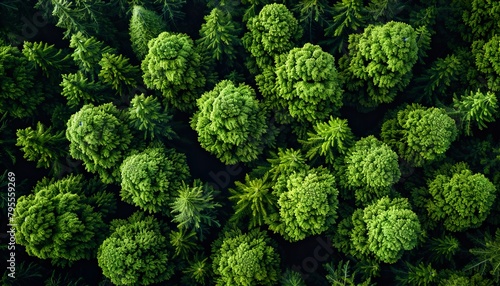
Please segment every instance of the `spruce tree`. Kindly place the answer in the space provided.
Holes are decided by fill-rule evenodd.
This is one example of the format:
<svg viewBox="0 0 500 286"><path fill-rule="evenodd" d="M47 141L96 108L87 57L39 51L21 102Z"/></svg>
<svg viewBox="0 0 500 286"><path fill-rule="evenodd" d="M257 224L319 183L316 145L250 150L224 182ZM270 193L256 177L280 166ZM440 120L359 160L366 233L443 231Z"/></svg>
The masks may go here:
<svg viewBox="0 0 500 286"><path fill-rule="evenodd" d="M144 59L148 52L148 43L151 39L155 38L162 32L166 31L166 24L163 20L161 16L150 10L138 5L134 5L132 9L132 15L130 20L129 29L130 38L133 50L136 55L140 60Z"/></svg>

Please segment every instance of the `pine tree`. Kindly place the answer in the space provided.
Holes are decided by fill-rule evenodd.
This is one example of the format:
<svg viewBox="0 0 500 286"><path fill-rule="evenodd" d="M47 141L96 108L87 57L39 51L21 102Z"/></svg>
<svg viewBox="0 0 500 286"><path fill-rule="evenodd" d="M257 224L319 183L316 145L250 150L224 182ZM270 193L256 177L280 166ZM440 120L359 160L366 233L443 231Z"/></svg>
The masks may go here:
<svg viewBox="0 0 500 286"><path fill-rule="evenodd" d="M171 244L175 250L174 256L177 256L186 259L193 253L197 251L201 250L200 242L197 238L197 234L194 230L186 228L180 228L176 231L172 230L169 235L169 239Z"/></svg>
<svg viewBox="0 0 500 286"><path fill-rule="evenodd" d="M156 97L152 96L144 96L144 93L136 96L131 100L131 104L128 113L131 126L144 133L144 139L149 138L149 139L162 138L172 139L178 137L177 135L170 125L170 121L172 120L172 115L162 108Z"/></svg>
<svg viewBox="0 0 500 286"><path fill-rule="evenodd" d="M498 110L498 105L497 96L492 92L483 93L478 90L476 93L472 92L468 95L464 95L459 99L454 96L453 102L453 106L457 112L453 112L449 115L457 114L465 134L471 136L472 134L472 130L471 125L473 124L477 125L478 129L481 130L487 127L486 123L493 122L495 121Z"/></svg>
<svg viewBox="0 0 500 286"><path fill-rule="evenodd" d="M106 89L100 82L96 82L87 78L84 73L80 72L69 74L62 74L62 81L59 85L63 88L61 94L66 98L68 106L73 107L80 107L87 104L94 104L96 105L111 101L111 97L107 93Z"/></svg>
<svg viewBox="0 0 500 286"><path fill-rule="evenodd" d="M196 41L199 47L211 54L216 61L227 60L227 64L231 65L236 58L236 46L241 44L238 36L240 29L236 25L236 24L231 18L232 15L217 8L213 8L210 14L204 17L205 23L203 23L199 32L201 38Z"/></svg>
<svg viewBox="0 0 500 286"><path fill-rule="evenodd" d="M334 4L332 8L332 19L325 30L325 35L333 38L331 41L338 52L340 52L346 48L348 44L348 35L351 33L356 31L365 25L365 10L362 0L341 0Z"/></svg>
<svg viewBox="0 0 500 286"><path fill-rule="evenodd" d="M104 53L116 54L114 48L107 46L102 42L93 37L87 37L80 33L76 33L71 36L69 47L74 49L72 56L75 62L79 67L81 71L89 75L91 79L96 80L97 78L98 72L101 67L99 64Z"/></svg>
<svg viewBox="0 0 500 286"><path fill-rule="evenodd" d="M129 59L121 55L117 55L106 53L102 54L102 58L99 62L101 69L98 75L101 82L102 82L110 86L115 90L117 94L124 94L128 93L130 89L135 87L138 85L140 77L140 69L138 66L134 66L129 63Z"/></svg>
<svg viewBox="0 0 500 286"><path fill-rule="evenodd" d="M151 39L155 38L162 32L166 30L166 23L162 20L161 16L157 15L154 11L149 10L141 6L134 5L132 9L132 15L130 20L129 29L130 38L133 50L137 57L142 60L147 55L148 51L148 43Z"/></svg>
<svg viewBox="0 0 500 286"><path fill-rule="evenodd" d="M53 45L41 42L32 42L24 41L23 48L22 52L29 61L34 63L38 68L40 68L46 77L53 76L55 72L59 74L63 73L68 71L72 64L71 58L68 52L57 48Z"/></svg>

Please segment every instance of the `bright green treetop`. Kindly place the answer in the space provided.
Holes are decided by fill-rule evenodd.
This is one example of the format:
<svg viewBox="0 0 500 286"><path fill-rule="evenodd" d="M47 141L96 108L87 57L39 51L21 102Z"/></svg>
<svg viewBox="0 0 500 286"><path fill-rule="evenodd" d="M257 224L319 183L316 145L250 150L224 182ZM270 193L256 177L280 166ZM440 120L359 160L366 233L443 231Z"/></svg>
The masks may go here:
<svg viewBox="0 0 500 286"><path fill-rule="evenodd" d="M172 201L174 195L182 186L182 182L189 180L190 174L185 155L177 152L173 149L166 149L162 147L150 147L139 153L130 155L124 159L120 167L121 175L121 196L124 201L135 205L150 212L162 212L168 214L170 213L169 205Z"/></svg>
<svg viewBox="0 0 500 286"><path fill-rule="evenodd" d="M352 34L349 38L350 64L348 68L350 73L360 80L366 81L369 99L374 104L387 103L393 100L397 91L401 91L409 82L411 75L411 71L418 58L417 34L413 28L409 25L404 23L392 21L380 26L368 25L362 34Z"/></svg>
<svg viewBox="0 0 500 286"><path fill-rule="evenodd" d="M147 55L149 50L148 46L148 42L152 39L157 37L160 33L166 31L166 24L163 20L161 16L150 10L138 5L134 5L132 9L132 15L130 19L129 27L129 31L132 48L137 57L142 60Z"/></svg>
<svg viewBox="0 0 500 286"><path fill-rule="evenodd" d="M170 123L172 116L167 110L163 108L157 98L153 96L146 96L143 94L133 96L130 107L128 110L128 115L132 127L144 133L144 139L148 138L153 139L160 137L161 138L166 137L167 139L171 139L177 136L171 127Z"/></svg>
<svg viewBox="0 0 500 286"><path fill-rule="evenodd" d="M98 172L103 183L119 182L119 165L122 161L124 157L129 151L129 146L132 136L125 120L123 113L110 103L98 106L88 105L83 106L80 110L71 116L67 123L66 137L70 142L70 154L75 158L83 161L87 170L91 172Z"/></svg>
<svg viewBox="0 0 500 286"><path fill-rule="evenodd" d="M396 151L399 156L414 166L420 167L429 162L433 161L442 157L456 138L458 132L455 121L448 115L444 109L432 107L426 108L417 104L408 105L404 110L399 111L396 119L387 120L383 125L381 135L383 141Z"/></svg>
<svg viewBox="0 0 500 286"><path fill-rule="evenodd" d="M335 66L335 61L333 56L323 51L320 46L314 45L307 43L301 48L293 48L288 54L285 61L280 65L276 67L276 78L277 92L283 102L283 105L287 106L291 116L296 118L300 121L308 121L313 122L326 119L329 115L338 111L342 105L342 91Z"/></svg>
<svg viewBox="0 0 500 286"><path fill-rule="evenodd" d="M412 210L408 200L404 198L392 199L384 197L363 209L361 214L353 215L353 220L361 220L354 223L354 228L351 233L351 239L355 249L361 253L366 253L367 251L372 254L378 259L386 263L394 263L402 256L404 251L413 249L417 244L419 236L421 235L421 226L417 216Z"/></svg>
<svg viewBox="0 0 500 286"><path fill-rule="evenodd" d="M202 63L200 55L194 46L192 39L187 34L176 34L167 32L163 32L148 43L149 51L141 65L143 73L143 80L147 87L161 91L162 93L172 105L180 110L185 111L193 110L196 105L195 100L198 96L199 89L205 86L205 77L201 70Z"/></svg>
<svg viewBox="0 0 500 286"><path fill-rule="evenodd" d="M257 16L249 19L247 23L248 32L244 35L242 40L244 46L256 60L257 65L262 70L265 66L274 66L274 57L280 54L288 52L294 46L294 42L298 40L302 35L302 31L296 19L286 6L282 4L273 3L264 6Z"/></svg>
<svg viewBox="0 0 500 286"><path fill-rule="evenodd" d="M96 38L84 36L82 33L78 32L78 33L72 35L70 41L69 47L73 48L74 50L72 54L72 57L74 61L79 67L81 71L87 73L93 80L97 78L97 75L101 67L99 63L105 53L115 54L116 53L115 49L105 45L103 42L97 40Z"/></svg>
<svg viewBox="0 0 500 286"><path fill-rule="evenodd" d="M496 196L496 187L482 174L478 173L474 174L463 164L457 164L449 170L448 174L439 174L428 184L430 197L426 203L426 207L429 217L433 220L441 222L446 229L452 231L463 231L472 228L479 227L489 214Z"/></svg>
<svg viewBox="0 0 500 286"><path fill-rule="evenodd" d="M16 230L16 243L25 246L27 254L43 259L52 259L58 261L76 261L82 259L90 259L95 257L98 245L104 240L107 227L97 206L83 191L93 187L89 182L84 181L82 176L71 176L56 181L42 180L35 188L32 194L26 196L22 196L18 199L14 214L14 222Z"/></svg>
<svg viewBox="0 0 500 286"><path fill-rule="evenodd" d="M115 285L148 285L162 282L169 279L174 273L175 266L171 261L172 251L167 238L164 234L164 230L160 224L154 217L141 215L140 213L136 213L127 220L117 220L112 222L113 226L112 233L108 238L106 238L99 248L97 257L98 263L102 270L104 276L110 279Z"/></svg>
<svg viewBox="0 0 500 286"><path fill-rule="evenodd" d="M140 77L140 70L138 66L131 65L128 58L127 58L122 55L117 55L108 53L104 53L99 63L101 69L98 75L101 82L109 86L119 94L127 94L130 90L138 85Z"/></svg>
<svg viewBox="0 0 500 286"><path fill-rule="evenodd" d="M208 151L214 154L223 162L227 164L234 164L240 162L249 162L255 160L262 152L264 147L272 143L274 138L274 134L270 129L267 122L267 114L256 98L254 90L249 86L245 84L235 86L233 82L228 80L223 80L216 85L213 90L205 93L197 101L199 111L191 118L191 126L198 132L198 139L202 147Z"/></svg>
<svg viewBox="0 0 500 286"><path fill-rule="evenodd" d="M487 127L486 123L493 122L495 121L496 114L498 113L498 103L497 96L492 92L483 93L478 90L476 93L472 92L468 95L463 95L460 99L456 97L453 98L453 107L457 110L456 112L459 116L461 125L466 135L472 135L472 131L471 124L478 125L478 129L482 130Z"/></svg>
<svg viewBox="0 0 500 286"><path fill-rule="evenodd" d="M242 285L246 286L255 285L275 285L279 279L280 273L280 258L271 240L266 233L256 229L248 233L244 234L237 232L231 235L227 235L223 238L221 247L215 250L213 254L213 269L216 276L216 285Z"/></svg>
<svg viewBox="0 0 500 286"><path fill-rule="evenodd" d="M335 222L337 217L338 199L338 193L334 176L326 168L320 167L312 170L294 173L289 176L282 176L275 185L273 194L278 198L278 205L279 213L272 214L269 218L270 229L280 234L286 239L290 241L299 241L311 235L321 234L332 226Z"/></svg>

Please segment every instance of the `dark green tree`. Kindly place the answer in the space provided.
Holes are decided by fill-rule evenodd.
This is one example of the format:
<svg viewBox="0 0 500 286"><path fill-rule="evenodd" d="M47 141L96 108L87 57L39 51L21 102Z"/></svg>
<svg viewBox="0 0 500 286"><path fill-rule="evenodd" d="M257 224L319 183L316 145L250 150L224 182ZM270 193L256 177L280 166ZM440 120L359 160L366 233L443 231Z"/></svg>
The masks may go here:
<svg viewBox="0 0 500 286"><path fill-rule="evenodd" d="M487 88L495 92L500 91L500 60L498 57L498 42L500 39L500 35L493 35L486 43L486 40L481 40L475 41L472 45L472 52L475 57L475 61L477 69L482 75L486 80L486 84Z"/></svg>
<svg viewBox="0 0 500 286"><path fill-rule="evenodd" d="M337 73L333 56L323 51L320 46L314 45L307 43L301 48L295 48L291 50L286 57L286 60L276 67L276 80L277 92L283 105L286 106L291 116L301 121L317 122L326 119L328 115L336 113L342 105L342 91Z"/></svg>
<svg viewBox="0 0 500 286"><path fill-rule="evenodd" d="M129 63L129 59L121 55L116 55L108 53L104 53L99 63L101 69L98 75L100 81L105 84L110 86L118 94L126 94L130 92L130 90L138 85L140 81L140 68Z"/></svg>
<svg viewBox="0 0 500 286"><path fill-rule="evenodd" d="M500 258L498 254L500 250L500 229L497 229L494 236L487 232L484 235L477 246L469 250L469 251L474 257L473 261L465 268L468 269L472 269L476 270L479 274L483 275L489 273L494 279L495 284L500 282Z"/></svg>
<svg viewBox="0 0 500 286"><path fill-rule="evenodd" d="M160 33L166 31L166 24L160 15L156 14L155 11L150 10L138 5L134 5L132 8L132 14L130 19L129 30L130 37L132 48L137 57L142 60L147 55L149 50L148 46L148 42L152 39L156 38Z"/></svg>
<svg viewBox="0 0 500 286"><path fill-rule="evenodd" d="M333 38L332 41L336 51L340 52L346 49L348 45L348 36L355 31L364 26L366 21L365 10L362 0L342 0L335 3L332 8L332 18L325 30L325 35Z"/></svg>
<svg viewBox="0 0 500 286"><path fill-rule="evenodd" d="M236 47L242 43L238 36L240 29L232 19L232 15L217 8L211 10L210 14L204 17L205 23L203 23L199 32L200 38L196 42L199 47L211 54L213 58L219 61L225 60L225 64L231 65L236 58Z"/></svg>
<svg viewBox="0 0 500 286"><path fill-rule="evenodd" d="M213 90L205 93L197 101L199 111L194 114L191 120L191 127L198 132L198 140L203 148L215 155L223 162L227 164L234 164L240 162L249 162L255 160L263 151L264 147L274 144L275 130L267 121L268 115L266 111L256 98L254 90L250 86L243 84L236 86L230 80L223 80L216 85Z"/></svg>
<svg viewBox="0 0 500 286"><path fill-rule="evenodd" d="M56 261L72 262L83 259L90 259L95 257L98 246L105 238L107 227L97 206L84 192L85 189L90 189L94 186L83 179L82 175L76 176L72 175L57 181L53 180L42 180L35 187L32 194L26 196L22 196L18 199L14 214L14 223L16 230L16 243L25 246L27 254L43 259L52 259Z"/></svg>
<svg viewBox="0 0 500 286"><path fill-rule="evenodd" d="M360 279L360 275L358 269L354 269L350 266L349 261L340 260L337 265L332 262L325 264L324 267L327 272L326 279L332 286L369 286L374 285L369 278L363 281Z"/></svg>
<svg viewBox="0 0 500 286"><path fill-rule="evenodd" d="M459 163L451 167L448 171L438 175L429 183L428 187L430 196L426 202L426 208L431 219L440 222L448 231L463 231L472 228L479 227L489 214L496 196L496 187L482 174L478 173L474 174L469 170L465 164Z"/></svg>
<svg viewBox="0 0 500 286"><path fill-rule="evenodd" d="M144 96L144 93L136 96L131 100L130 108L128 110L128 114L131 126L144 133L144 139L149 138L149 139L162 138L172 139L178 136L172 128L170 124L172 116L167 110L163 108L155 96Z"/></svg>
<svg viewBox="0 0 500 286"><path fill-rule="evenodd" d="M59 84L62 88L61 94L66 98L68 107L81 107L86 104L103 104L112 100L112 97L107 92L106 88L101 82L97 82L88 78L83 72L79 71L78 72L69 74L62 74L62 82Z"/></svg>
<svg viewBox="0 0 500 286"><path fill-rule="evenodd" d="M112 224L112 232L110 236L106 238L99 248L97 257L98 263L101 268L104 275L108 278L116 285L148 285L165 281L169 279L174 273L175 266L172 260L172 252L171 247L167 238L164 234L165 230L163 226L152 216L145 216L140 213L136 213L127 220L115 220Z"/></svg>
<svg viewBox="0 0 500 286"><path fill-rule="evenodd" d="M18 118L24 118L34 115L39 104L43 102L45 97L41 91L41 85L35 84L36 70L30 67L28 59L17 48L0 44L0 113L7 113L9 117Z"/></svg>
<svg viewBox="0 0 500 286"><path fill-rule="evenodd" d="M22 52L26 58L36 66L41 69L44 75L49 78L55 74L53 73L61 74L66 71L72 67L72 61L70 55L67 51L55 48L55 45L50 45L46 43L40 42L32 42L24 41L23 48Z"/></svg>
<svg viewBox="0 0 500 286"><path fill-rule="evenodd" d="M193 253L202 249L200 242L197 238L197 234L194 230L185 228L181 228L176 230L172 230L169 235L170 242L174 249L175 250L174 255L176 257L180 257L183 259L188 259Z"/></svg>
<svg viewBox="0 0 500 286"><path fill-rule="evenodd" d="M381 136L382 140L398 153L399 156L413 166L419 167L443 157L453 141L457 138L457 129L455 121L448 115L444 109L434 107L426 108L417 104L412 104L401 110L397 114L396 118L385 121L382 126Z"/></svg>
<svg viewBox="0 0 500 286"><path fill-rule="evenodd" d="M193 260L189 260L189 266L183 271L189 278L193 280L197 283L202 285L206 285L213 274L212 267L208 257L205 257L201 255L196 254ZM192 282L188 283L192 285Z"/></svg>
<svg viewBox="0 0 500 286"><path fill-rule="evenodd" d="M126 124L125 114L110 103L97 106L85 105L68 120L66 132L66 137L70 143L70 153L73 158L83 161L87 170L91 172L98 173L102 181L108 183L119 182L120 174L119 165L129 151L129 146L131 142L132 136L128 126Z"/></svg>
<svg viewBox="0 0 500 286"><path fill-rule="evenodd" d="M73 61L77 64L81 71L85 73L93 80L97 80L98 73L101 68L99 64L102 58L104 53L115 54L115 49L105 45L103 42L99 41L94 37L88 37L81 33L76 33L71 36L69 47L74 49L72 55Z"/></svg>
<svg viewBox="0 0 500 286"><path fill-rule="evenodd" d="M198 233L200 240L204 239L206 233L208 233L208 228L212 226L220 226L216 211L221 205L214 201L214 194L215 190L210 186L205 184L199 180L194 180L193 186L186 185L184 182L180 188L179 188L170 205L173 217L172 222L177 223L177 227L180 228L194 229Z"/></svg>
<svg viewBox="0 0 500 286"><path fill-rule="evenodd" d="M481 130L487 127L486 123L493 122L495 121L498 110L498 103L497 96L492 92L483 93L478 90L477 92L470 92L470 94L461 96L460 99L454 96L453 102L453 106L456 111L451 113L452 116L456 114L458 115L460 124L466 135L472 135L472 130L471 125L477 125L478 129Z"/></svg>
<svg viewBox="0 0 500 286"><path fill-rule="evenodd" d="M280 283L281 286L306 286L306 285L302 276L299 272L290 270L291 269L287 269L281 276Z"/></svg>
<svg viewBox="0 0 500 286"><path fill-rule="evenodd" d="M338 199L338 193L334 176L326 168L320 167L318 168L294 173L289 176L282 175L273 187L273 195L277 197L277 201L279 212L274 213L269 215L267 222L270 229L279 234L289 241L299 241L311 235L321 234L329 228L335 223L337 217Z"/></svg>
<svg viewBox="0 0 500 286"><path fill-rule="evenodd" d="M163 147L150 147L139 153L130 155L124 159L120 167L121 175L121 190L120 194L123 201L136 205L147 211L155 213L159 212L170 214L169 204L173 202L173 198L176 192L182 187L183 181L187 181L190 177L189 168L187 164L185 155L177 152L173 149L167 149Z"/></svg>
<svg viewBox="0 0 500 286"><path fill-rule="evenodd" d="M194 46L192 39L187 34L176 34L163 32L148 43L149 51L141 65L143 73L143 80L147 87L161 91L167 100L176 108L183 111L192 111L196 105L196 99L199 95L200 89L204 87L206 82L204 74L201 72L202 68L202 58Z"/></svg>
<svg viewBox="0 0 500 286"><path fill-rule="evenodd" d="M213 247L213 269L216 276L216 285L274 285L278 282L280 273L279 264L280 266L280 258L275 248L273 243L266 233L256 229L246 233L236 232L224 235L220 247Z"/></svg>

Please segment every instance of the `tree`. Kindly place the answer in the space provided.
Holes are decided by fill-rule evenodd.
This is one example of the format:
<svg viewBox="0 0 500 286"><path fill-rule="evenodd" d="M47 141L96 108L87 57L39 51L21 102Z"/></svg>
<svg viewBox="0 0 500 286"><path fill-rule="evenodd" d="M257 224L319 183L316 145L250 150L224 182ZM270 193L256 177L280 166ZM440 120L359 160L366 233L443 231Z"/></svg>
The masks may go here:
<svg viewBox="0 0 500 286"><path fill-rule="evenodd" d="M243 84L236 86L230 80L223 80L216 85L213 90L205 93L197 101L198 110L191 119L191 127L198 132L198 140L203 148L215 155L226 164L235 164L239 162L249 162L255 160L263 151L264 147L273 144L275 133L273 126L269 126L266 121L268 116L256 98L254 90L250 86Z"/></svg>
<svg viewBox="0 0 500 286"><path fill-rule="evenodd" d="M382 103L388 103L392 101L396 95L397 91L400 91L409 84L412 73L412 68L418 58L417 34L413 27L404 23L391 21L383 25L374 26L370 25L364 29L363 34L351 34L349 37L349 64L345 72L348 79L350 75L355 82L346 86L351 92L358 92L358 86L356 86L356 79L361 82L365 81L368 94L367 98L360 98L360 104L367 107L372 107Z"/></svg>
<svg viewBox="0 0 500 286"><path fill-rule="evenodd" d="M281 276L280 283L281 286L306 286L306 285L302 276L299 272L290 270L291 269L287 269Z"/></svg>
<svg viewBox="0 0 500 286"><path fill-rule="evenodd" d="M344 0L338 1L333 5L332 10L333 17L329 24L325 30L325 35L333 38L334 45L339 53L346 48L348 44L348 35L364 26L365 22L365 15L366 10L363 6L363 0Z"/></svg>
<svg viewBox="0 0 500 286"><path fill-rule="evenodd" d="M132 8L132 15L130 19L129 30L130 37L132 48L138 59L143 60L149 51L148 42L152 39L156 38L160 33L166 31L166 25L161 16L150 10L138 5L134 5Z"/></svg>
<svg viewBox="0 0 500 286"><path fill-rule="evenodd" d="M142 215L141 213L135 213L127 220L116 220L112 222L112 232L110 236L104 240L99 248L97 259L104 275L117 285L148 285L165 281L169 279L174 273L175 263L174 265L171 256L171 247L164 233L164 228L154 217Z"/></svg>
<svg viewBox="0 0 500 286"><path fill-rule="evenodd" d="M321 167L311 170L290 174L290 176L281 176L273 187L273 193L278 199L278 205L279 213L274 213L269 216L268 221L270 229L279 234L289 241L299 241L311 235L321 234L333 225L337 218L338 198L338 193L334 176L326 168Z"/></svg>
<svg viewBox="0 0 500 286"><path fill-rule="evenodd" d="M36 66L41 69L45 76L49 79L54 72L59 74L68 70L71 66L72 62L69 54L67 51L55 48L55 45L50 45L46 43L40 42L32 42L24 41L23 48L22 52L25 57Z"/></svg>
<svg viewBox="0 0 500 286"><path fill-rule="evenodd" d="M323 51L320 46L314 45L307 43L301 48L293 48L288 54L285 61L276 67L276 78L277 92L283 105L288 107L290 115L300 121L304 121L315 122L326 119L328 115L335 113L339 110L342 105L342 91L335 66L335 60L331 55Z"/></svg>
<svg viewBox="0 0 500 286"><path fill-rule="evenodd" d="M258 68L262 71L265 67L274 65L274 56L288 52L294 46L294 42L298 40L302 35L302 31L299 26L298 22L284 4L266 4L257 16L250 18L247 23L248 32L243 36L242 41L244 47L255 58ZM255 74L260 73L256 71Z"/></svg>
<svg viewBox="0 0 500 286"><path fill-rule="evenodd" d="M309 131L307 140L299 140L299 141L307 152L306 156L311 160L319 156L321 156L325 158L326 163L333 164L335 158L340 155L345 155L350 147L354 144L354 135L351 130L346 119L334 118L331 115L328 122L318 122L314 127L314 133Z"/></svg>
<svg viewBox="0 0 500 286"><path fill-rule="evenodd" d="M429 216L432 220L439 221L448 231L463 231L467 229L479 227L488 215L495 199L496 195L496 187L482 174L478 173L474 174L469 170L465 164L456 164L446 172L442 174L438 174L428 185L430 198L426 201L426 207Z"/></svg>
<svg viewBox="0 0 500 286"><path fill-rule="evenodd" d="M208 233L208 228L213 225L220 226L216 216L216 208L222 206L218 203L214 202L214 190L210 185L205 185L199 180L195 180L192 187L191 187L182 182L182 186L178 189L177 193L174 197L173 201L170 205L173 216L172 222L177 223L177 227L180 228L194 229L199 234L200 240L204 240L204 233Z"/></svg>
<svg viewBox="0 0 500 286"><path fill-rule="evenodd" d="M274 211L276 207L276 199L272 194L272 183L269 179L268 172L261 178L251 178L247 173L245 177L245 182L235 182L235 189L229 189L231 195L228 199L234 202L233 209L234 207L234 213L230 220L237 221L247 216L248 216L249 220L248 224L249 228L257 227L263 225L268 215Z"/></svg>
<svg viewBox="0 0 500 286"><path fill-rule="evenodd" d="M81 107L86 104L103 104L112 100L111 96L108 95L105 87L102 83L90 80L83 72L79 71L71 74L62 74L62 81L60 85L62 88L61 94L66 98L68 107Z"/></svg>
<svg viewBox="0 0 500 286"><path fill-rule="evenodd" d="M173 149L167 149L163 147L150 147L136 154L132 154L125 158L120 166L121 178L121 190L120 194L123 201L136 205L147 211L154 213L161 212L166 214L170 214L169 204L173 202L173 198L176 191L182 187L183 181L187 181L190 177L189 168L187 164L185 155L177 152Z"/></svg>
<svg viewBox="0 0 500 286"><path fill-rule="evenodd" d="M464 95L459 99L456 97L453 98L453 106L460 119L460 122L466 135L472 135L471 126L474 123L481 130L487 127L486 123L495 121L495 116L498 110L498 103L496 95L492 92L483 93L478 90L476 93L472 92L468 95Z"/></svg>
<svg viewBox="0 0 500 286"><path fill-rule="evenodd" d="M99 64L104 54L108 53L111 54L115 54L116 53L115 49L105 45L103 42L99 41L94 37L88 37L81 33L76 33L71 36L69 47L73 48L74 50L72 54L72 57L75 63L79 66L80 70L90 77L93 80L97 80L97 76L101 67Z"/></svg>
<svg viewBox="0 0 500 286"><path fill-rule="evenodd" d="M426 108L417 104L412 104L399 111L395 119L390 119L383 123L381 134L382 140L398 153L399 157L405 160L412 166L419 167L443 157L453 141L456 139L458 131L454 120L448 115L444 109L434 107Z"/></svg>
<svg viewBox="0 0 500 286"><path fill-rule="evenodd" d="M201 49L206 50L211 54L213 58L220 62L223 59L227 60L225 64L231 65L236 58L236 51L235 47L241 44L238 36L240 29L232 19L230 14L217 8L211 10L210 14L204 17L205 23L203 23L199 32L200 36L196 43Z"/></svg>
<svg viewBox="0 0 500 286"><path fill-rule="evenodd" d="M275 285L279 279L280 271L279 266L280 262L280 258L275 248L273 243L266 233L262 232L257 229L255 229L243 235L240 231L225 235L222 240L220 247L213 247L213 269L216 276L216 285Z"/></svg>
<svg viewBox="0 0 500 286"><path fill-rule="evenodd" d="M479 243L479 245L469 250L470 253L475 256L473 260L467 268L468 269L473 269L477 270L478 274L484 275L482 274L488 273L492 275L497 284L500 280L500 259L498 255L500 248L500 231L498 228L495 232L494 238L489 232L484 233L484 237Z"/></svg>
<svg viewBox="0 0 500 286"><path fill-rule="evenodd" d="M81 175L75 176L71 175L59 180L50 180L46 179L39 182L35 187L32 194L26 196L22 196L18 199L14 214L14 225L16 229L16 243L25 246L27 254L43 259L52 259L56 261L72 262L83 259L90 259L95 257L98 245L104 240L107 231L107 227L97 206L90 198L85 195L85 188L89 193L95 191L94 186L83 179Z"/></svg>
<svg viewBox="0 0 500 286"><path fill-rule="evenodd" d="M17 137L17 141L16 146L19 146L24 153L24 157L30 161L36 161L38 169L41 167L46 168L53 167L56 174L59 173L59 167L58 160L67 154L67 141L64 135L64 131L60 131L54 134L53 134L50 126L47 130L42 123L38 122L35 131L30 127L23 129L18 129L16 133Z"/></svg>
<svg viewBox="0 0 500 286"><path fill-rule="evenodd" d="M140 76L140 71L139 67L131 65L128 58L127 58L122 55L116 55L108 53L104 53L99 63L101 69L98 75L101 82L108 85L119 94L125 94L138 85Z"/></svg>
<svg viewBox="0 0 500 286"><path fill-rule="evenodd" d="M340 260L337 266L332 262L325 264L324 267L328 273L325 278L332 286L368 286L372 285L370 277L362 282L357 281L361 281L360 276L357 270L351 270L351 266L349 264L350 260L344 261L345 260Z"/></svg>
<svg viewBox="0 0 500 286"><path fill-rule="evenodd" d="M136 96L131 100L131 104L128 110L129 121L130 121L132 127L144 133L144 139L148 138L153 139L166 137L168 140L178 136L169 124L172 119L172 115L167 112L167 110L162 108L156 97L152 96L144 96L144 94L136 95Z"/></svg>
<svg viewBox="0 0 500 286"><path fill-rule="evenodd" d="M402 257L404 251L413 249L417 244L421 231L420 223L416 214L411 210L411 206L406 198L389 199L388 197L383 197L362 210L358 209L352 216L353 226L351 233L351 242L355 250L361 254L372 254L378 259L386 263L394 263Z"/></svg>
<svg viewBox="0 0 500 286"><path fill-rule="evenodd" d="M414 265L407 261L405 261L405 269L399 270L394 270L397 274L396 279L402 285L434 285L439 279L438 273L436 269L434 269L432 265L423 262L419 262L418 264Z"/></svg>
<svg viewBox="0 0 500 286"><path fill-rule="evenodd" d="M398 181L401 175L398 163L398 155L386 144L380 141L373 136L369 136L359 140L355 144L349 151L344 160L346 165L346 175L349 186L355 190L355 194L357 201L364 203L368 203L373 200L377 199L389 194L390 187Z"/></svg>
<svg viewBox="0 0 500 286"><path fill-rule="evenodd" d="M194 259L189 261L189 266L182 272L188 275L189 279L193 280L197 283L205 285L213 274L212 266L208 258L197 254ZM189 284L194 284L192 282L188 283Z"/></svg>
<svg viewBox="0 0 500 286"><path fill-rule="evenodd" d="M117 165L121 163L123 159L129 151L129 147L132 137L131 133L126 123L124 113L110 103L97 106L89 105L83 106L80 110L71 116L67 124L66 137L70 142L70 153L72 157L83 161L87 170L91 172L97 172L104 183L119 182L120 171Z"/></svg>
<svg viewBox="0 0 500 286"><path fill-rule="evenodd" d="M43 102L45 98L41 91L41 85L35 84L36 70L31 68L27 59L17 48L0 43L0 113L5 113L14 118L23 118L31 116L35 113L39 104Z"/></svg>
<svg viewBox="0 0 500 286"><path fill-rule="evenodd" d="M191 254L202 249L200 243L194 230L190 230L186 228L180 228L176 231L172 230L169 235L170 242L172 246L173 246L175 250L174 257L180 257L183 259L188 259Z"/></svg>
<svg viewBox="0 0 500 286"><path fill-rule="evenodd" d="M196 105L196 99L201 88L205 87L205 75L201 72L202 66L202 58L194 46L192 39L187 34L175 34L166 32L162 32L148 43L149 51L141 65L143 73L143 80L147 87L161 91L164 96L173 106L182 111L192 111Z"/></svg>
<svg viewBox="0 0 500 286"><path fill-rule="evenodd" d="M475 57L475 63L478 71L483 74L486 80L486 84L487 88L495 92L500 91L500 60L497 53L498 48L498 44L497 44L500 39L500 35L494 35L486 42L482 40L475 41L472 45L472 52Z"/></svg>

